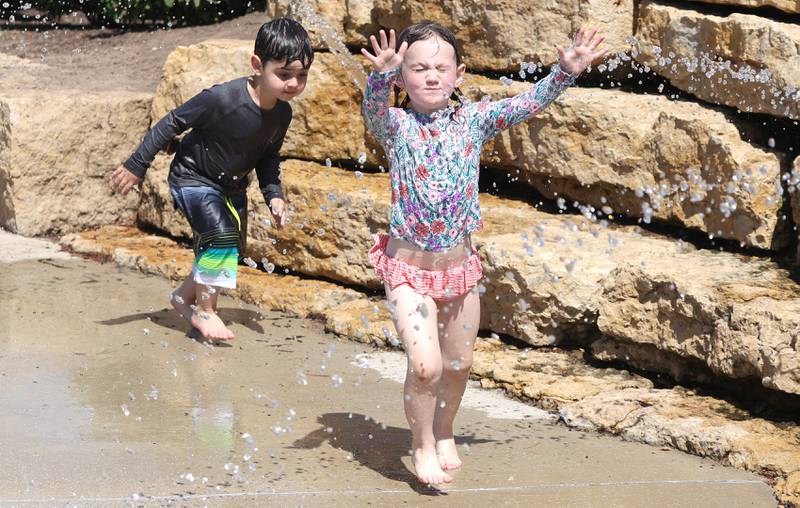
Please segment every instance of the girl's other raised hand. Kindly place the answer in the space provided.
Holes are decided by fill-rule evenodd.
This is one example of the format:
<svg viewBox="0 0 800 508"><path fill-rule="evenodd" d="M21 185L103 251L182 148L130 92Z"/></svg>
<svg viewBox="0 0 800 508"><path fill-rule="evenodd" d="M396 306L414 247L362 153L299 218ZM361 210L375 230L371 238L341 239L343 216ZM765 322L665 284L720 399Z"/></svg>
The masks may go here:
<svg viewBox="0 0 800 508"><path fill-rule="evenodd" d="M605 39L602 35L598 35L598 29L591 29L581 28L576 35L572 46L565 48L559 45L556 46L561 67L567 72L577 77L595 60L605 55L608 50L604 49L597 51L599 46Z"/></svg>
<svg viewBox="0 0 800 508"><path fill-rule="evenodd" d="M378 72L383 72L397 69L401 64L408 46L407 42L403 42L398 50L396 50L396 38L395 31L391 28L388 39L384 30L380 30L379 34L380 40L380 44L374 35L370 36L370 40L374 53L370 53L367 49L362 48L361 52L366 58L372 62L374 70Z"/></svg>

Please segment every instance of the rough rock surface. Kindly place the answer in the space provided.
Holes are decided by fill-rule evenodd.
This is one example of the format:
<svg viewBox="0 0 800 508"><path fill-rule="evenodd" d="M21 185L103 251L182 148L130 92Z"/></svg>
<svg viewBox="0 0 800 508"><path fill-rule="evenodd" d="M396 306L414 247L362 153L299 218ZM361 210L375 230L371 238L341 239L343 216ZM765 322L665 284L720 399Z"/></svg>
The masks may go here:
<svg viewBox="0 0 800 508"><path fill-rule="evenodd" d="M571 36L581 27L587 25L599 28L607 38L605 45L611 52L624 51L628 46L625 39L632 34L633 0L603 0L588 2L576 0L537 2L534 9L526 0L474 0L454 1L426 0L411 2L399 2L395 0L375 0L374 14L377 24L399 30L411 23L426 19L438 22L451 29L462 45L469 69L518 72L522 62L540 63L548 66L556 62L555 44L568 45Z"/></svg>
<svg viewBox="0 0 800 508"><path fill-rule="evenodd" d="M559 197L630 217L659 220L766 249L780 247L787 242L777 233L782 199L779 195L782 157L748 144L742 133L756 128L718 109L694 103L673 101L659 95L639 95L613 90L573 88L531 120L503 132L487 147L492 165L500 166L511 175L530 183L545 196L553 199ZM496 99L520 93L529 86L517 83L509 87L480 76L469 80L466 88L475 99L487 95Z"/></svg>
<svg viewBox="0 0 800 508"><path fill-rule="evenodd" d="M689 0L697 3L716 4L720 4L739 7L756 8L771 7L790 13L800 13L800 1L796 0Z"/></svg>
<svg viewBox="0 0 800 508"><path fill-rule="evenodd" d="M800 119L800 26L793 23L785 23L749 14L734 13L724 17L704 14L697 11L660 4L646 0L640 5L637 23L637 53L634 57L642 64L669 79L673 85L706 101L735 107L743 111L765 113L781 117Z"/></svg>
<svg viewBox="0 0 800 508"><path fill-rule="evenodd" d="M81 254L109 258L119 265L137 269L145 273L163 276L176 281L185 278L190 272L193 259L192 249L178 245L174 240L144 233L133 227L107 226L97 230L65 235L61 240L62 245L72 251ZM297 317L320 317L326 309L363 297L359 292L322 281L301 279L295 276L270 274L241 265L237 277L238 289L225 292L236 297L270 310L282 311Z"/></svg>
<svg viewBox="0 0 800 508"><path fill-rule="evenodd" d="M0 225L10 231L27 236L58 234L114 223L133 224L138 199L135 192L124 198L112 195L107 178L110 173L140 140L147 128L151 94L120 92L97 94L75 90L49 92L44 106L42 95L34 92L6 94L0 91Z"/></svg>
<svg viewBox="0 0 800 508"><path fill-rule="evenodd" d="M698 362L706 366L716 375L735 379L754 380L767 388L793 394L800 394L800 285L792 281L788 274L769 261L710 251L697 251L678 255L653 257L646 268L629 265L614 269L605 279L599 305L598 327L608 338L627 344L649 346L619 349L598 347L611 359L624 350L629 363L653 370L659 364L664 372L680 368L679 358L687 359L682 377L692 377L691 367ZM667 363L658 362L658 352L663 352Z"/></svg>

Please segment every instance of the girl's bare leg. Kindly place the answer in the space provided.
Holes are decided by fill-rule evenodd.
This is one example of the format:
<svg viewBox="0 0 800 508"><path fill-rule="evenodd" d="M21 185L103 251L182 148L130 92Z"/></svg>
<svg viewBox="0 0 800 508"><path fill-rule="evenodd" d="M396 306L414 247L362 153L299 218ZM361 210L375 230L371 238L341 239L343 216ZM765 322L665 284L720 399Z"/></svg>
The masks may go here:
<svg viewBox="0 0 800 508"><path fill-rule="evenodd" d="M437 330L437 311L435 302L429 297L418 294L410 286L402 285L392 290L387 286L386 291L397 333L405 348L408 360L408 365L404 389L404 409L412 434L412 458L417 478L424 484L439 484L452 482L452 478L441 469L436 452L436 442L433 431L433 426L436 403L436 395L442 372L441 356Z"/></svg>
<svg viewBox="0 0 800 508"><path fill-rule="evenodd" d="M478 291L473 290L455 299L438 304L438 322L442 361L442 375L435 413L433 430L436 441L436 448L440 466L446 471L458 468L462 463L459 457L454 439L453 425L468 379L473 357L473 348L480 321L480 304Z"/></svg>

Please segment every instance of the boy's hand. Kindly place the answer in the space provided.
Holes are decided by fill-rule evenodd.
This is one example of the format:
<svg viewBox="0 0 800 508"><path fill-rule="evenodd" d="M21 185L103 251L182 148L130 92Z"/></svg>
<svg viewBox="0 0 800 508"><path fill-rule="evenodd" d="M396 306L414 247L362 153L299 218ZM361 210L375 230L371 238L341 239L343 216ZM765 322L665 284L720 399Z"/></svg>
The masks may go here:
<svg viewBox="0 0 800 508"><path fill-rule="evenodd" d="M130 172L124 165L120 165L111 175L110 180L110 184L113 191L125 195L135 186L141 183L142 179Z"/></svg>
<svg viewBox="0 0 800 508"><path fill-rule="evenodd" d="M559 45L556 46L559 58L559 62L563 70L576 77L582 73L595 59L600 58L606 54L608 50L604 49L600 51L595 51L605 38L601 35L595 39L598 30L581 28L575 38L573 45L566 49Z"/></svg>
<svg viewBox="0 0 800 508"><path fill-rule="evenodd" d="M374 35L370 37L374 55L362 47L361 52L366 58L372 62L375 71L382 72L393 70L398 68L401 64L408 46L407 42L403 42L399 49L396 52L396 40L395 31L391 28L388 42L385 30L380 30L380 45Z"/></svg>
<svg viewBox="0 0 800 508"><path fill-rule="evenodd" d="M275 223L280 229L285 225L286 221L285 206L285 201L280 198L272 198L270 201L269 207Z"/></svg>

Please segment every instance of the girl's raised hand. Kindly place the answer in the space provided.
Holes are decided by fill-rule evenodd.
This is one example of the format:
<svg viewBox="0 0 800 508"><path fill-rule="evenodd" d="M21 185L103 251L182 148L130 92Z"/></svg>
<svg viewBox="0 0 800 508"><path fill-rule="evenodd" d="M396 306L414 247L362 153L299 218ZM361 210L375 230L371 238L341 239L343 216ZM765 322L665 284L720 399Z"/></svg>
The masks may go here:
<svg viewBox="0 0 800 508"><path fill-rule="evenodd" d="M384 30L380 30L379 34L380 38L380 45L374 35L369 37L371 42L374 54L363 48L361 49L361 53L372 62L375 71L382 72L393 70L399 67L403 61L404 55L408 47L407 42L403 42L398 50L396 50L396 40L395 31L391 28L388 40Z"/></svg>
<svg viewBox="0 0 800 508"><path fill-rule="evenodd" d="M600 44L604 41L605 37L601 35L596 37L598 30L581 28L575 38L573 45L566 49L559 45L556 46L559 58L559 62L563 70L576 77L584 71L595 59L600 58L606 54L608 50L604 49L597 51Z"/></svg>

